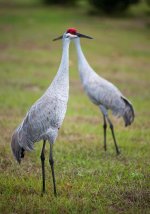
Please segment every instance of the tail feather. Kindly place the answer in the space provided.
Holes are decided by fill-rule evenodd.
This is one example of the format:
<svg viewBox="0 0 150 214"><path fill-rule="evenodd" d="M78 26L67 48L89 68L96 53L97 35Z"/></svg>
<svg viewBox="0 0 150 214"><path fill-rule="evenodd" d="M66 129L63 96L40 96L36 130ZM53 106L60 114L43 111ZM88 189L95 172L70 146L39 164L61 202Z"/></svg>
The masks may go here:
<svg viewBox="0 0 150 214"><path fill-rule="evenodd" d="M134 110L132 105L125 97L121 97L123 100L126 106L125 107L125 111L123 117L125 124L125 126L132 125L130 124L134 121L135 113L134 115Z"/></svg>
<svg viewBox="0 0 150 214"><path fill-rule="evenodd" d="M19 145L18 140L18 133L15 131L12 137L11 146L12 151L15 158L18 162L20 165L21 161L21 158L24 157L24 153L22 149L24 149Z"/></svg>
<svg viewBox="0 0 150 214"><path fill-rule="evenodd" d="M13 154L15 158L18 162L19 163L21 163L21 159L24 157L24 153L25 151L29 151L33 150L33 143L28 140L25 136L24 132L22 132L18 129L20 128L16 129L12 137L11 146Z"/></svg>

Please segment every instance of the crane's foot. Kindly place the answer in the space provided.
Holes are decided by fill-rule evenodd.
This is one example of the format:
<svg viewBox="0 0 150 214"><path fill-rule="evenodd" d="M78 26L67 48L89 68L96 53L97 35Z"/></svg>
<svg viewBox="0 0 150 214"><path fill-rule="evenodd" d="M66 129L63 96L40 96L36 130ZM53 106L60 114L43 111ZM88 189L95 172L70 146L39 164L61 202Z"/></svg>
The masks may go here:
<svg viewBox="0 0 150 214"><path fill-rule="evenodd" d="M42 198L45 194L45 192L42 192L41 195Z"/></svg>
<svg viewBox="0 0 150 214"><path fill-rule="evenodd" d="M55 192L54 191L54 196L57 197L57 193Z"/></svg>
<svg viewBox="0 0 150 214"><path fill-rule="evenodd" d="M104 151L107 151L107 148L105 144L104 147Z"/></svg>
<svg viewBox="0 0 150 214"><path fill-rule="evenodd" d="M121 154L120 150L118 149L117 148L116 153L117 156Z"/></svg>

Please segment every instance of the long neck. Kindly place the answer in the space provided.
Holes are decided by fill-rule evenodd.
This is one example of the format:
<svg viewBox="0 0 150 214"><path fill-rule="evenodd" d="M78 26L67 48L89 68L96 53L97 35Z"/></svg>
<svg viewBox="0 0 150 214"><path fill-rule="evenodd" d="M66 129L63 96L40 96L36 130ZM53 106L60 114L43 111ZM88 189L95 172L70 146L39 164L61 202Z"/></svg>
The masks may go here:
<svg viewBox="0 0 150 214"><path fill-rule="evenodd" d="M69 47L70 41L68 40L63 40L63 45L62 56L60 65L57 73L54 79L54 81L60 81L64 79L66 77L67 77L69 70Z"/></svg>
<svg viewBox="0 0 150 214"><path fill-rule="evenodd" d="M80 39L79 38L75 38L77 39L74 39L75 46L76 46L78 61L78 68L80 76L82 83L87 77L88 79L89 75L92 71L92 70L85 57L82 51L80 43Z"/></svg>
<svg viewBox="0 0 150 214"><path fill-rule="evenodd" d="M55 92L59 94L61 95L59 96L68 96L69 86L69 47L70 41L68 40L63 40L63 48L61 62L57 73L54 79L49 88L49 89L54 88Z"/></svg>

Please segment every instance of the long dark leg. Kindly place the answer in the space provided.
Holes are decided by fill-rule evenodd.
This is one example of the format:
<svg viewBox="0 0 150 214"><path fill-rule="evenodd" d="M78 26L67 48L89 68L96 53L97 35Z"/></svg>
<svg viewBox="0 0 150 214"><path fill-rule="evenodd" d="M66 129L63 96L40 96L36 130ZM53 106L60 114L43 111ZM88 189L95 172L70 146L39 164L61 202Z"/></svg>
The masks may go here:
<svg viewBox="0 0 150 214"><path fill-rule="evenodd" d="M116 140L114 132L113 124L112 123L108 117L107 115L108 124L109 123L112 134L115 146L117 155L121 154L120 153Z"/></svg>
<svg viewBox="0 0 150 214"><path fill-rule="evenodd" d="M54 166L53 153L53 144L50 143L50 152L49 161L51 168L52 175L53 181L54 195L57 196L56 189L55 175L54 170Z"/></svg>
<svg viewBox="0 0 150 214"><path fill-rule="evenodd" d="M44 139L43 144L43 145L40 158L41 158L42 170L42 193L45 193L45 146L46 142Z"/></svg>
<svg viewBox="0 0 150 214"><path fill-rule="evenodd" d="M106 140L106 136L107 124L106 119L104 114L103 113L104 125L103 123L104 133L104 148L105 152L107 149Z"/></svg>

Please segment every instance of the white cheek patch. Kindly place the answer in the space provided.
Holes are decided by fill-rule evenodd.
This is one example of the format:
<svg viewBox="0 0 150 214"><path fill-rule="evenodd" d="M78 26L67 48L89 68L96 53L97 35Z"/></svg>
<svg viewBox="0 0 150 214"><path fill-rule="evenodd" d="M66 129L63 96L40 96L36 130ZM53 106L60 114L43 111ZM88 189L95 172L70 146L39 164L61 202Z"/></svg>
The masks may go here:
<svg viewBox="0 0 150 214"><path fill-rule="evenodd" d="M66 36L68 38L73 39L79 37L76 35L72 35L74 34L67 33Z"/></svg>
<svg viewBox="0 0 150 214"><path fill-rule="evenodd" d="M73 39L79 37L76 35L72 35L72 33L70 38Z"/></svg>

